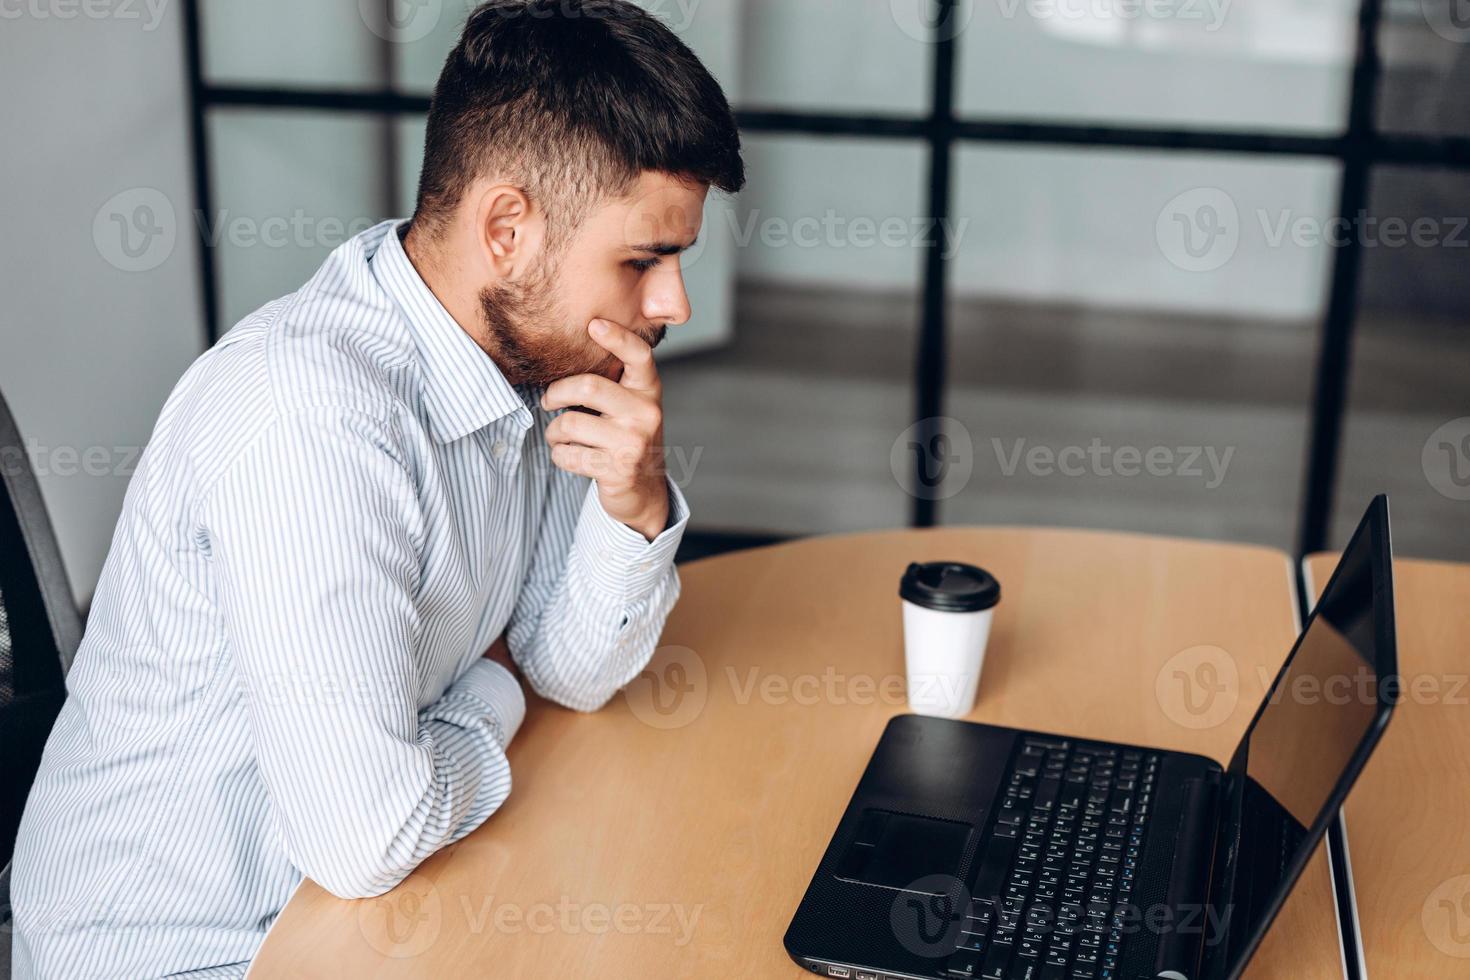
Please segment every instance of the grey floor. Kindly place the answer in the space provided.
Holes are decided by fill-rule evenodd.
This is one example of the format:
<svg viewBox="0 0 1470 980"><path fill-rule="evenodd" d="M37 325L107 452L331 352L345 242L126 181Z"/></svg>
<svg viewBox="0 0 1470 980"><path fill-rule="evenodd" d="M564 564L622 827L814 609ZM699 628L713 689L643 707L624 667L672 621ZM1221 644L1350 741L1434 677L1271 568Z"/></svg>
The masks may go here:
<svg viewBox="0 0 1470 980"><path fill-rule="evenodd" d="M1193 318L962 300L953 306L946 430L953 464L939 516L945 524L1032 524L1122 529L1294 547L1304 464L1317 324ZM914 296L829 291L745 282L738 288L736 341L727 348L670 361L664 368L671 473L687 488L699 528L753 533L804 534L901 526L908 521L912 481L903 433L913 419L912 370L917 304ZM1444 422L1470 414L1470 329L1453 321L1398 321L1364 313L1353 375L1335 532L1340 544L1373 492L1391 493L1399 554L1470 560L1470 504L1436 492L1420 459L1427 438ZM1152 452L1155 471L1120 475L1112 464ZM1073 448L1071 473L1045 465L1044 454ZM1043 453L1040 464L1027 465L1027 453Z"/></svg>

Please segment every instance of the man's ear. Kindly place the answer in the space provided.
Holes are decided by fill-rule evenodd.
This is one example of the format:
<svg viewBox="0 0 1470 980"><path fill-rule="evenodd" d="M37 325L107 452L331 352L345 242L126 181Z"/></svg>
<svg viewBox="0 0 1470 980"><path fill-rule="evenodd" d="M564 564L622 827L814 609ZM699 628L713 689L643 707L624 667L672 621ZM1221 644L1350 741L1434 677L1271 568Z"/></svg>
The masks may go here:
<svg viewBox="0 0 1470 980"><path fill-rule="evenodd" d="M510 184L498 183L485 188L480 197L476 218L476 226L485 263L496 278L514 279L530 268L539 253L544 233L544 221L541 213L522 189Z"/></svg>

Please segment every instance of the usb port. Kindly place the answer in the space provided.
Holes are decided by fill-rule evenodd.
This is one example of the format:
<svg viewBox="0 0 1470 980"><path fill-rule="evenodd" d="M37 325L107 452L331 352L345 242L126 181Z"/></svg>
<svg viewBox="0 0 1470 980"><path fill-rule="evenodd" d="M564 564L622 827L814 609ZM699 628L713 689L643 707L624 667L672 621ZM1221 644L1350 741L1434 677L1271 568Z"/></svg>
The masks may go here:
<svg viewBox="0 0 1470 980"><path fill-rule="evenodd" d="M856 980L880 980L879 975L868 971L858 970L855 975Z"/></svg>
<svg viewBox="0 0 1470 980"><path fill-rule="evenodd" d="M828 971L829 975L835 977L850 977L850 969L844 966L828 965Z"/></svg>

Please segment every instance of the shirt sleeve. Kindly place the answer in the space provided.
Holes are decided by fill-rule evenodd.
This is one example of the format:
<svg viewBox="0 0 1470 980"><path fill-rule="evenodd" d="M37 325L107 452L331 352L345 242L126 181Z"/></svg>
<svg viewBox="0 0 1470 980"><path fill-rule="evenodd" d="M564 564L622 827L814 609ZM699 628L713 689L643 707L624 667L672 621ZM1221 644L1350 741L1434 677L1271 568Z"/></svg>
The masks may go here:
<svg viewBox="0 0 1470 980"><path fill-rule="evenodd" d="M417 709L424 684L413 653L422 640L420 610L416 607L422 518L415 487L387 424L369 415L337 409L306 409L273 422L214 485L201 512L232 658L246 701L259 768L286 853L300 871L340 897L366 897L388 891L431 853L471 832L503 803L512 786L505 750L524 716L524 697L510 672L488 660L475 661L433 704Z"/></svg>
<svg viewBox="0 0 1470 980"><path fill-rule="evenodd" d="M533 563L512 616L507 640L512 656L534 690L543 697L575 710L592 711L601 707L646 666L681 588L673 560L689 518L688 506L678 486L667 480L670 510L668 527L652 541L608 515L601 505L594 482L555 469Z"/></svg>

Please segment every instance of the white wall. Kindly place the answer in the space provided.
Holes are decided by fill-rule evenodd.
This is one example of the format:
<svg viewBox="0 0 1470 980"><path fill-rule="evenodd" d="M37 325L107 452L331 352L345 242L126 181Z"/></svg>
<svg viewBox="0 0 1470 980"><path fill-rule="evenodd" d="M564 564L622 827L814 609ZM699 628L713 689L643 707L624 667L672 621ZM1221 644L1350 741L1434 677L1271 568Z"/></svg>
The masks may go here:
<svg viewBox="0 0 1470 980"><path fill-rule="evenodd" d="M28 443L74 590L81 602L89 602L126 490L127 476L169 390L203 345L189 166L180 5L152 0L135 4L6 4L0 28L0 186L0 386ZM119 222L133 222L129 255ZM139 227L162 229L145 238Z"/></svg>

